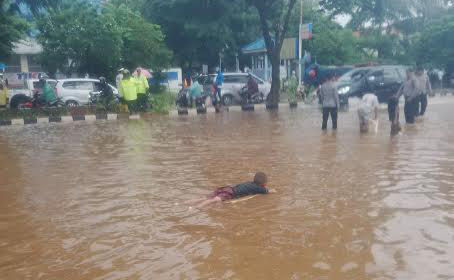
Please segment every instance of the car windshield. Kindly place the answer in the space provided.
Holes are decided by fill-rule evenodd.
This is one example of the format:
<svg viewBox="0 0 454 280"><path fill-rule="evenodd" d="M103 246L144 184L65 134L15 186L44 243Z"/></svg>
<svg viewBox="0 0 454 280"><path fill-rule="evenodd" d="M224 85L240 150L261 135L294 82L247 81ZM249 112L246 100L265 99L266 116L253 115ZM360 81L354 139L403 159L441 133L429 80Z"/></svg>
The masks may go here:
<svg viewBox="0 0 454 280"><path fill-rule="evenodd" d="M361 79L366 74L369 72L369 69L358 69L348 72L342 76L340 78L338 81L340 83L348 83L355 82Z"/></svg>

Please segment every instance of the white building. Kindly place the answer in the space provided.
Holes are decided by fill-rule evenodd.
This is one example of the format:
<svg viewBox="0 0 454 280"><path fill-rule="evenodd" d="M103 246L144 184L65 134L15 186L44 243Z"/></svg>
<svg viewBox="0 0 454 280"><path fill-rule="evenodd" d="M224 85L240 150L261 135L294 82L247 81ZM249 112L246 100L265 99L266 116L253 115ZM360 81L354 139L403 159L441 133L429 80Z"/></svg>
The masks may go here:
<svg viewBox="0 0 454 280"><path fill-rule="evenodd" d="M264 39L261 38L243 47L242 50L243 54L249 55L251 59L251 70L254 74L267 81L271 81L271 75L272 69L271 62L268 57L266 53L267 51ZM292 71L298 72L298 62L297 57L298 47L298 43L296 38L286 38L283 43L281 51L281 63L280 67L281 79L287 78L291 75Z"/></svg>
<svg viewBox="0 0 454 280"><path fill-rule="evenodd" d="M31 38L28 38L13 44L13 53L9 59L5 62L6 66L4 70L5 76L8 80L11 87L22 86L24 79L35 78L44 71L38 61L38 57L43 51L42 47L36 40Z"/></svg>

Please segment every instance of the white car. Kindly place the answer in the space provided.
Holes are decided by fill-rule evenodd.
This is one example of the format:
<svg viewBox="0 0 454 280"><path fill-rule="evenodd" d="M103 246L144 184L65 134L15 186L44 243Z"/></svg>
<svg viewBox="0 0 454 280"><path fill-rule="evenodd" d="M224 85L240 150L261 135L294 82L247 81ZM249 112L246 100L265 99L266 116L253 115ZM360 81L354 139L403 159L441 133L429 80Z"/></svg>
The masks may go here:
<svg viewBox="0 0 454 280"><path fill-rule="evenodd" d="M33 96L35 90L37 90L41 89L41 87L39 83L39 79L28 79L24 81L24 87L22 88L14 89L10 90L9 96L10 98L17 94L23 94L29 97ZM57 84L57 80L50 79L46 79L47 83L52 87L55 88Z"/></svg>
<svg viewBox="0 0 454 280"><path fill-rule="evenodd" d="M73 107L88 104L89 100L90 93L100 91L100 81L97 79L73 78L75 79L63 79L58 81L56 88L57 94L68 107ZM118 90L113 86L109 84L113 91L114 95L118 95Z"/></svg>
<svg viewBox="0 0 454 280"><path fill-rule="evenodd" d="M247 85L248 77L249 73L224 73L224 82L221 92L223 103L226 107L235 104L241 104L241 98L240 93L241 89ZM271 88L271 84L252 74L251 74L258 84L259 90L263 97L263 100L266 100L270 92ZM216 77L213 78L216 80Z"/></svg>

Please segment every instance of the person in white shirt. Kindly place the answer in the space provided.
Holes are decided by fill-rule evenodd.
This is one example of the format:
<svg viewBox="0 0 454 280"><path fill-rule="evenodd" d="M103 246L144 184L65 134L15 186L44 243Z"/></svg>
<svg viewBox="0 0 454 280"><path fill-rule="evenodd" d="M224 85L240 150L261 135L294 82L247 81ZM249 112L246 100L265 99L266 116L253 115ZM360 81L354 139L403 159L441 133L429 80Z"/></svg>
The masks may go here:
<svg viewBox="0 0 454 280"><path fill-rule="evenodd" d="M369 123L372 122L376 125L378 122L378 112L379 104L378 99L376 95L372 93L366 93L362 98L358 109L358 113L360 124L360 132L365 133L369 132Z"/></svg>
<svg viewBox="0 0 454 280"><path fill-rule="evenodd" d="M119 93L120 97L123 97L123 92L121 90L121 82L123 78L123 71L126 69L122 68L118 70L118 73L116 77L116 86Z"/></svg>

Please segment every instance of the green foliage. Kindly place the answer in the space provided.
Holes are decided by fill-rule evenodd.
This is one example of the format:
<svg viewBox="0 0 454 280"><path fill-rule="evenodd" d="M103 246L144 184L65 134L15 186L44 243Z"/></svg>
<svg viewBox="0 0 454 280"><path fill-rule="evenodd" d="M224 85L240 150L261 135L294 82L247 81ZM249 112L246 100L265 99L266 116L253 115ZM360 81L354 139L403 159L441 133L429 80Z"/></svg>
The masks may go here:
<svg viewBox="0 0 454 280"><path fill-rule="evenodd" d="M254 40L259 36L259 27L257 14L242 1L222 0L215 1L197 0L176 0L172 1L154 0L147 0L144 7L145 13L148 18L162 26L166 36L167 45L172 49L175 54L175 63L185 68L189 68L196 65L207 64L212 66L218 64L218 55L223 49L228 65L234 64L234 54L240 50L241 46Z"/></svg>
<svg viewBox="0 0 454 280"><path fill-rule="evenodd" d="M409 8L412 0L377 0L373 1L367 0L321 0L320 4L324 10L328 12L333 16L341 14L347 14L351 16L350 26L354 29L357 29L367 23L376 26L381 26L386 22L393 21L407 17L411 15L411 12Z"/></svg>
<svg viewBox="0 0 454 280"><path fill-rule="evenodd" d="M29 26L26 21L22 19L14 13L9 10L9 1L0 0L0 61L9 57L11 54L13 46L13 42L17 41L24 37L27 30L28 30Z"/></svg>
<svg viewBox="0 0 454 280"><path fill-rule="evenodd" d="M150 98L150 102L152 106L152 112L158 113L161 114L166 114L171 110L175 108L176 96L174 93L168 92L162 92L160 93L156 93L151 95Z"/></svg>
<svg viewBox="0 0 454 280"><path fill-rule="evenodd" d="M426 26L422 32L418 37L415 50L415 55L420 63L424 63L430 66L440 67L448 70L448 72L454 72L454 10L452 9L442 17L431 20Z"/></svg>
<svg viewBox="0 0 454 280"><path fill-rule="evenodd" d="M43 52L41 59L43 66L52 74L59 69L67 74L76 73L83 74L87 73L94 76L106 76L112 81L118 68L122 67L133 68L138 66L151 67L159 69L168 66L171 54L164 45L164 37L158 26L145 21L141 16L124 5L108 4L101 14L96 7L85 1L80 0L74 1L66 0L57 8L48 9L47 13L39 18L37 25L40 31L38 39L43 46Z"/></svg>
<svg viewBox="0 0 454 280"><path fill-rule="evenodd" d="M353 34L352 30L343 28L320 13L319 15L314 18L313 25L313 39L308 41L303 41L303 48L309 51L319 64L326 65L336 65L353 64L361 61L363 58L358 40Z"/></svg>
<svg viewBox="0 0 454 280"><path fill-rule="evenodd" d="M0 109L0 120L23 119L27 120L32 119L43 117L65 116L70 114L68 110L64 107L57 108L53 107L51 108L42 108L22 109L18 110L12 109Z"/></svg>
<svg viewBox="0 0 454 280"><path fill-rule="evenodd" d="M160 70L169 66L172 54L166 47L164 43L164 36L161 30L160 26L147 22L138 12L131 9L126 4L120 4L110 3L103 12L103 18L112 18L120 32L123 45L121 52L121 65L131 69L140 66L153 68L153 70Z"/></svg>
<svg viewBox="0 0 454 280"><path fill-rule="evenodd" d="M35 16L45 11L46 8L55 7L62 1L60 0L15 0L11 5L11 9L16 11L19 12L20 10L20 6L23 5L27 7L31 12Z"/></svg>
<svg viewBox="0 0 454 280"><path fill-rule="evenodd" d="M283 42L287 35L291 18L297 0L247 0L247 3L255 8L259 15L261 29L267 50L267 54L271 61L272 67L272 77L271 90L268 99L268 103L271 105L275 105L279 102L281 85L280 84L280 54Z"/></svg>
<svg viewBox="0 0 454 280"><path fill-rule="evenodd" d="M38 38L43 47L43 53L41 57L42 64L51 73L55 73L58 68L67 74L76 73L84 74L86 73L97 76L112 76L119 65L118 59L121 54L122 43L121 38L121 34L113 18L109 16L99 16L95 7L83 1L66 2L56 9L49 9L47 14L40 17L38 21L38 27L40 31Z"/></svg>
<svg viewBox="0 0 454 280"><path fill-rule="evenodd" d="M303 41L303 51L307 51L311 53L312 57L316 59L318 64L327 65L337 65L354 64L362 61L364 57L359 44L359 40L353 35L353 31L348 28L344 28L329 18L326 14L321 11L317 3L306 1L304 7L304 19L305 23L313 23L313 39ZM300 19L299 6L298 6L292 16L289 31L289 36L294 37L298 37L298 31Z"/></svg>

